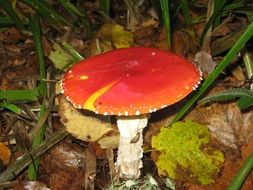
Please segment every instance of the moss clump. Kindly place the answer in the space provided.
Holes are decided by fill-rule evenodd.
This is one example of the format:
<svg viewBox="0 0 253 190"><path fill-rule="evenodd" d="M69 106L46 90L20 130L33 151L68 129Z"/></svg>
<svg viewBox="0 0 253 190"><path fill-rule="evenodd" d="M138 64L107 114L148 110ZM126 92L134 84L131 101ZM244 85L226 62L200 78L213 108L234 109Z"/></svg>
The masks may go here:
<svg viewBox="0 0 253 190"><path fill-rule="evenodd" d="M177 180L184 181L191 181L196 183L205 184L209 184L214 182L214 178L219 172L221 167L224 160L224 156L221 151L217 150L213 148L209 145L210 139L210 133L207 127L201 125L195 122L188 121L186 122L178 122L174 124L169 128L161 128L160 133L152 138L152 147L159 151L160 153L158 160L156 162L158 169L159 175L167 175L172 178Z"/></svg>

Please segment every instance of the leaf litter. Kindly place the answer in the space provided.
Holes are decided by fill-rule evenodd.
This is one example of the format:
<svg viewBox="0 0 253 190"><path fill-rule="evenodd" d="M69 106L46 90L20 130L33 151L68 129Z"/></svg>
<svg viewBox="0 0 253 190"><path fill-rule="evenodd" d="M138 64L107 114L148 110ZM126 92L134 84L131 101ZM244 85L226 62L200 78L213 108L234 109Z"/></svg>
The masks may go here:
<svg viewBox="0 0 253 190"><path fill-rule="evenodd" d="M46 137L55 130L63 127L59 122L59 117L56 108L65 110L58 113L65 128L74 129L80 126L84 126L79 132L75 131L74 137L69 137L44 154L41 158L41 163L38 180L34 182L27 182L26 173L22 171L14 189L79 189L84 188L101 189L111 183L109 172L107 156L99 157L98 151L105 155L105 149L116 149L118 141L118 134L112 121L102 120L80 111L75 110L63 100L59 100L60 104L53 108L51 117L52 128L49 128ZM223 168L214 184L207 186L196 185L190 182L182 183L175 181L176 189L225 189L241 165L244 159L252 152L253 143L252 110L241 112L235 103L213 103L206 106L198 106L184 119L191 119L209 128L211 135L210 144L224 153L225 157ZM1 89L24 89L33 87L38 78L38 69L32 38L19 33L16 28L12 27L0 32L0 57L4 63L0 65L1 81ZM164 31L159 26L159 21L149 20L141 10L140 15L145 32L138 26L133 33L127 30L123 23L118 24L111 22L102 25L94 22L96 35L89 41L77 33L71 37L70 41L77 44L82 51L83 55L93 55L100 49L105 51L119 47L128 47L134 45L143 45L159 47L166 50ZM15 127L7 130L6 119L14 117L4 117L1 122L0 140L9 146L0 150L1 159L5 167L12 164L16 155L22 155L29 146L29 131L36 121L23 118L17 128L23 128L15 131ZM167 189L164 184L165 179L158 175L156 170L147 163L151 161L149 152L152 136L157 135L161 127L167 125L177 106L166 109L153 116L152 122L146 132L145 149L147 158L144 162L144 174L150 173L163 189ZM227 35L235 33L241 34L239 29L246 25L245 18L232 17L212 34L213 39L209 45L213 53L222 52L231 47L230 43L220 46L223 42L218 40L224 38L224 41L233 41L236 35ZM188 31L175 28L172 49L175 53L188 57L191 61L199 50L197 44ZM215 66L214 58L208 53L197 58L198 62L206 69L206 73L210 73ZM45 51L50 52L53 48L49 42L53 36L54 32L47 23L43 23L45 46ZM89 17L94 21L98 15L92 14L98 10L98 4L86 3L89 8ZM252 183L248 179L242 189L252 189ZM194 25L197 35L203 27L203 23ZM26 103L29 108L37 108L37 103ZM52 62L47 59L47 68L52 67ZM66 66L59 62L58 70ZM9 151L13 152L13 158L9 156ZM223 77L230 75L227 70ZM7 135L1 131L9 131ZM160 123L154 121L158 118ZM143 23L151 23L146 26ZM96 175L102 178L96 179ZM16 147L19 151L11 148ZM215 86L221 85L217 82ZM121 20L121 17L114 20ZM32 112L36 117L36 112ZM10 140L10 144L6 143Z"/></svg>

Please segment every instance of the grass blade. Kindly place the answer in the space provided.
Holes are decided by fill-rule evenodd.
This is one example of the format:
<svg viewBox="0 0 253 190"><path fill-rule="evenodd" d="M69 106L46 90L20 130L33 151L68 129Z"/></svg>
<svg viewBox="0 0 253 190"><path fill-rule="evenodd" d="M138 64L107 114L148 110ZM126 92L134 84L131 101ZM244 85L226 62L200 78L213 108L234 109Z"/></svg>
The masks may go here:
<svg viewBox="0 0 253 190"><path fill-rule="evenodd" d="M211 46L212 56L216 56L230 49L236 42L246 29L246 26L244 29L243 27L237 31L233 32L232 33L225 36L212 42Z"/></svg>
<svg viewBox="0 0 253 190"><path fill-rule="evenodd" d="M110 0L99 0L101 10L108 16L106 17L109 17L110 5Z"/></svg>
<svg viewBox="0 0 253 190"><path fill-rule="evenodd" d="M212 15L209 19L207 23L206 23L200 38L200 44L202 45L204 41L205 36L208 30L211 26L219 14L221 14L221 12L225 5L227 1L228 0L224 0L220 6L221 7L219 7L216 9L214 11Z"/></svg>
<svg viewBox="0 0 253 190"><path fill-rule="evenodd" d="M253 96L249 97L241 97L237 102L238 107L242 110L246 109L252 106L253 104Z"/></svg>
<svg viewBox="0 0 253 190"><path fill-rule="evenodd" d="M247 78L249 79L252 78L253 74L253 61L251 57L251 55L248 51L244 51L246 52L243 52L243 60L246 70L247 74Z"/></svg>
<svg viewBox="0 0 253 190"><path fill-rule="evenodd" d="M46 98L46 83L43 79L47 78L46 77L45 65L44 54L41 39L41 33L39 19L36 15L36 17L29 17L29 21L32 31L34 39L36 46L36 52L38 59L40 71L40 82L38 87L40 95L45 98ZM34 164L30 164L28 170L28 176L29 180L36 180L39 163L39 159L35 159L33 163ZM43 140L46 127L45 123L40 129L33 139L32 142L32 148L34 148L38 146L42 141ZM44 103L43 102L40 109L39 118L43 116L43 115L46 111L46 107Z"/></svg>
<svg viewBox="0 0 253 190"><path fill-rule="evenodd" d="M253 168L253 153L250 154L250 155L243 164L240 169L236 176L234 177L231 183L228 188L228 190L240 190L242 185L246 179L248 175L249 175Z"/></svg>
<svg viewBox="0 0 253 190"><path fill-rule="evenodd" d="M3 101L5 102L1 102L0 104L0 108L4 108L9 110L19 115L20 115L22 111L21 111L20 107L19 109L16 105Z"/></svg>
<svg viewBox="0 0 253 190"><path fill-rule="evenodd" d="M162 11L163 22L165 29L167 44L170 49L171 46L171 35L170 20L169 2L169 0L160 0L161 11Z"/></svg>
<svg viewBox="0 0 253 190"><path fill-rule="evenodd" d="M79 17L83 17L84 16L83 13L78 10L70 1L66 0L58 0L58 1L66 10L66 12L67 10L70 15L71 13L71 16L75 18L79 16Z"/></svg>
<svg viewBox="0 0 253 190"><path fill-rule="evenodd" d="M80 61L84 59L83 56L80 55L69 43L65 42L63 42L63 45L66 50L70 52L73 57L74 57L75 61L76 62Z"/></svg>
<svg viewBox="0 0 253 190"><path fill-rule="evenodd" d="M25 28L25 27L22 22L21 20L16 13L15 10L14 10L9 2L10 1L4 0L0 0L0 4L1 6L6 12L12 20L17 26L19 28L22 30L26 29Z"/></svg>
<svg viewBox="0 0 253 190"><path fill-rule="evenodd" d="M79 20L85 25L87 29L87 34L88 32L87 36L90 36L92 32L92 27L90 22L85 11L79 11L77 7L72 3L68 0L58 0L58 1L65 9L74 19L76 21L72 22L74 23Z"/></svg>
<svg viewBox="0 0 253 190"><path fill-rule="evenodd" d="M246 30L241 36L235 44L230 50L227 54L214 70L207 78L204 82L200 87L197 92L189 101L178 113L175 117L173 121L174 122L175 122L182 118L191 107L199 98L208 88L216 79L221 73L230 63L232 60L237 54L245 45L248 40L253 36L253 21L247 28Z"/></svg>
<svg viewBox="0 0 253 190"><path fill-rule="evenodd" d="M73 25L60 14L49 4L45 1L33 0L23 0L24 2L35 9L39 14L43 16L48 20L52 22L57 25L64 26L69 26Z"/></svg>
<svg viewBox="0 0 253 190"><path fill-rule="evenodd" d="M214 0L214 12L217 12L222 5L222 1L218 0ZM221 16L222 15L218 14L214 21L214 27L216 27L220 25L221 21Z"/></svg>
<svg viewBox="0 0 253 190"><path fill-rule="evenodd" d="M2 27L6 27L14 25L15 23L11 18L7 17L0 16L0 26Z"/></svg>
<svg viewBox="0 0 253 190"><path fill-rule="evenodd" d="M0 99L5 100L9 102L20 101L36 101L38 96L39 96L39 92L37 88L33 88L35 89L21 90L0 90Z"/></svg>
<svg viewBox="0 0 253 190"><path fill-rule="evenodd" d="M189 9L189 5L187 4L189 4L187 0L180 0L181 4L182 11L184 16L184 19L186 27L191 27L192 23L191 22L191 18Z"/></svg>

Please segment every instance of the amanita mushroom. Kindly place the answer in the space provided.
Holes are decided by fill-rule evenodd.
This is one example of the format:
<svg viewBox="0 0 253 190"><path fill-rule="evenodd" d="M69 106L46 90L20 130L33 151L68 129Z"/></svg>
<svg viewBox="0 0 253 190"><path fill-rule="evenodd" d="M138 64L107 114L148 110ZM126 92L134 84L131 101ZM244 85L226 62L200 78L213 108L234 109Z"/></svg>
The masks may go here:
<svg viewBox="0 0 253 190"><path fill-rule="evenodd" d="M63 77L61 84L62 92L75 108L89 110L98 114L109 115L115 115L117 119L117 124L120 134L120 138L116 168L122 178L138 178L140 174L140 169L142 165L141 159L143 154L142 145L143 142L142 133L143 128L147 125L149 112L151 113L175 103L187 96L192 90L196 89L201 79L201 73L197 67L185 59L166 51L153 48L141 47L131 47L133 48L118 49L95 56L82 61L76 64L67 71Z"/></svg>

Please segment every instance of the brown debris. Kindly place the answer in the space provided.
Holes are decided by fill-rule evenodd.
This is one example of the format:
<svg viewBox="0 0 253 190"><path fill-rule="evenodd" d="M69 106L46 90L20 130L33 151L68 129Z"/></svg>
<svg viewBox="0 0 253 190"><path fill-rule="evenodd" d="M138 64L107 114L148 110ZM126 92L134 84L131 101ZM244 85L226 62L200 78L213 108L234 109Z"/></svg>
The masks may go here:
<svg viewBox="0 0 253 190"><path fill-rule="evenodd" d="M14 186L13 190L52 190L46 186L47 185L42 182L38 181L22 181L18 183Z"/></svg>
<svg viewBox="0 0 253 190"><path fill-rule="evenodd" d="M9 28L3 32L0 32L0 42L4 43L13 44L17 43L19 41L24 39L24 37L22 37L22 34L21 36L19 30L15 27L11 27Z"/></svg>
<svg viewBox="0 0 253 190"><path fill-rule="evenodd" d="M54 190L79 190L89 186L91 187L94 185L92 178L94 179L96 172L96 159L92 150L88 148L81 148L80 146L70 143L66 141L63 141L55 147L42 158L42 167L46 175L43 178L50 188Z"/></svg>

